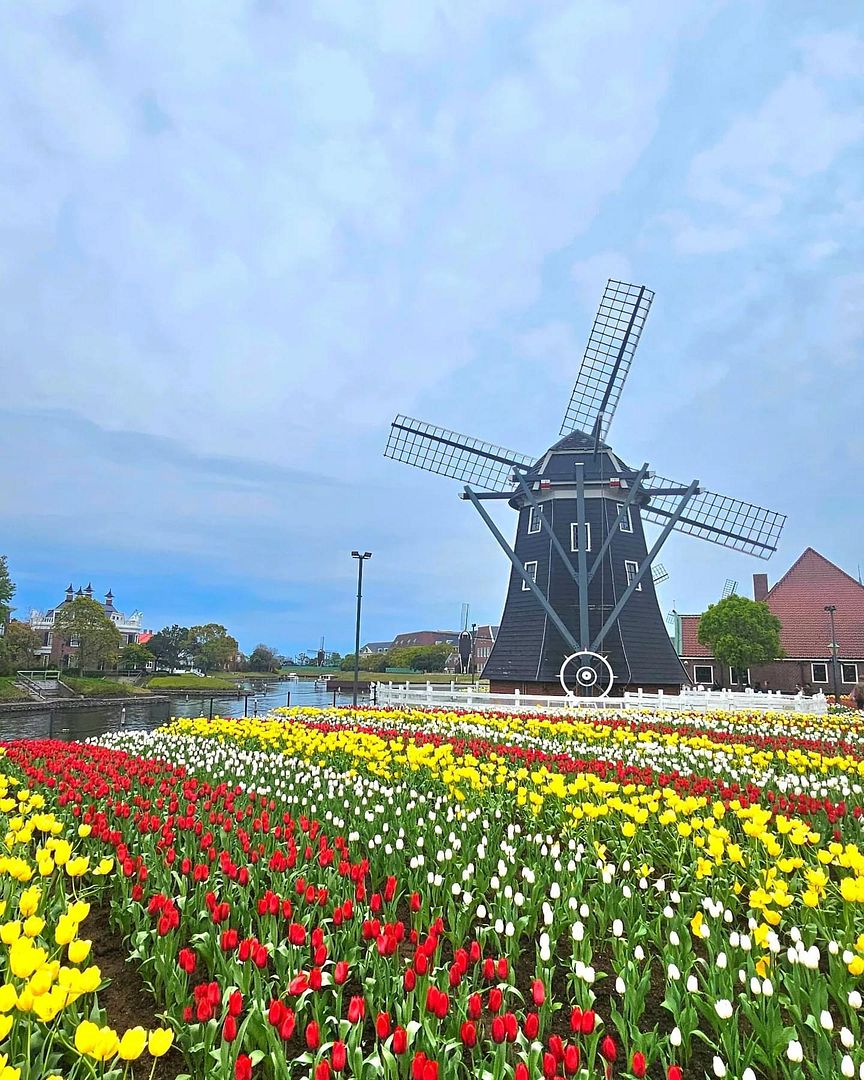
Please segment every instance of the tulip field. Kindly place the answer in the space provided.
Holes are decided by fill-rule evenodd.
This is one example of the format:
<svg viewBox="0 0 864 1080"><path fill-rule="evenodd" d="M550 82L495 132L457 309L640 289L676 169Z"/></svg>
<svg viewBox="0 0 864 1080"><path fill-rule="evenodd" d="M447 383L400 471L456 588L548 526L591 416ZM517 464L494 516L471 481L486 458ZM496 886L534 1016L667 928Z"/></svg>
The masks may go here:
<svg viewBox="0 0 864 1080"><path fill-rule="evenodd" d="M824 716L617 713L553 716L406 710L294 709L262 719L182 719L154 732L123 731L86 744L40 741L7 743L0 759L0 818L6 845L0 860L0 1080L146 1080L169 1049L182 1053L187 1076L239 1080L533 1080L651 1078L658 1080L864 1077L861 980L864 975L864 847L861 836L864 722L849 710ZM95 905L107 915L154 1000L159 1023L121 1030L99 1001L105 985L87 933Z"/></svg>

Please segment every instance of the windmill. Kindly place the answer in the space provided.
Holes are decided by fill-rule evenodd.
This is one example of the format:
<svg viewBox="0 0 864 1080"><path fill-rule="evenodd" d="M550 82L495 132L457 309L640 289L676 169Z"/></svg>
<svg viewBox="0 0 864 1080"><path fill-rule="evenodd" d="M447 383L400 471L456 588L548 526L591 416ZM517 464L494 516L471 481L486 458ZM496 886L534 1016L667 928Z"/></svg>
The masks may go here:
<svg viewBox="0 0 864 1080"><path fill-rule="evenodd" d="M647 462L636 470L625 464L605 441L654 295L647 287L609 280L601 301L557 441L539 457L528 456L399 414L392 424L384 456L463 482L461 497L472 504L512 564L501 626L483 673L493 691L558 692L607 693L632 686L676 690L688 679L664 626L650 568L672 529L766 559L775 551L786 516L700 488L697 480L682 485L651 473ZM511 548L483 504L501 498L519 513L515 543ZM649 550L642 520L659 523L661 532Z"/></svg>

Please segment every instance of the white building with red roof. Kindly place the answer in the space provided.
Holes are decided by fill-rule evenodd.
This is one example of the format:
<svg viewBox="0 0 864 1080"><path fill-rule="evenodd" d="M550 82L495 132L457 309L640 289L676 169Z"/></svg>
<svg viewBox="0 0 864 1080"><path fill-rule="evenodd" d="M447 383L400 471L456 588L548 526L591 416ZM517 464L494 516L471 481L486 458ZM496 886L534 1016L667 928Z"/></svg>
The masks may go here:
<svg viewBox="0 0 864 1080"><path fill-rule="evenodd" d="M754 666L746 672L734 673L718 662L707 648L698 642L699 615L677 615L679 650L686 670L694 683L721 688L736 685L740 673L743 683L757 688L795 692L798 687L810 692L833 693L831 613L825 607L834 606L834 628L838 659L838 681L841 694L848 694L855 684L864 680L864 585L809 546L786 573L769 589L766 574L754 574L754 599L764 601L781 622L781 642L786 655L784 659Z"/></svg>

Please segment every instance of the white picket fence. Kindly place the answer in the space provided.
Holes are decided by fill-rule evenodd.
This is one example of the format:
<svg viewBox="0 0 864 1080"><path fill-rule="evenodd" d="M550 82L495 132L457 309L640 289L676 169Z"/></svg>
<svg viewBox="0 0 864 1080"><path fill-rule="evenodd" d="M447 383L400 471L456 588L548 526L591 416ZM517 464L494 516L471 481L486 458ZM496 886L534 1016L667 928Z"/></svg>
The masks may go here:
<svg viewBox="0 0 864 1080"><path fill-rule="evenodd" d="M700 688L686 688L678 695L659 693L625 692L623 696L603 698L525 695L517 691L511 694L489 693L476 688L459 686L455 683L379 683L373 684L372 700L380 706L404 706L499 711L515 711L620 710L624 709L708 711L785 712L822 715L828 711L827 700L821 692L809 698L802 695L785 695L780 692L746 690L742 692L705 690Z"/></svg>

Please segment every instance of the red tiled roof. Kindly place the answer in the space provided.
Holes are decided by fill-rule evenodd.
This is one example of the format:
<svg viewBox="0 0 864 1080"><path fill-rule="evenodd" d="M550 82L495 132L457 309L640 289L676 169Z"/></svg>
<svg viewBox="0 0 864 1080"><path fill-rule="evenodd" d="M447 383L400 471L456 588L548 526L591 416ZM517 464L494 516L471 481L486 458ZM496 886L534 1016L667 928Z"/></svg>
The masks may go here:
<svg viewBox="0 0 864 1080"><path fill-rule="evenodd" d="M712 657L710 650L698 642L698 629L701 615L681 615L680 619L681 623L681 655L688 657Z"/></svg>
<svg viewBox="0 0 864 1080"><path fill-rule="evenodd" d="M825 658L830 652L830 616L823 608L828 604L836 604L835 623L839 657L843 659L864 659L864 586L809 546L786 573L769 591L767 597L768 606L782 623L781 642L788 658ZM710 656L710 652L697 642L699 615L682 616L682 655L690 657Z"/></svg>

